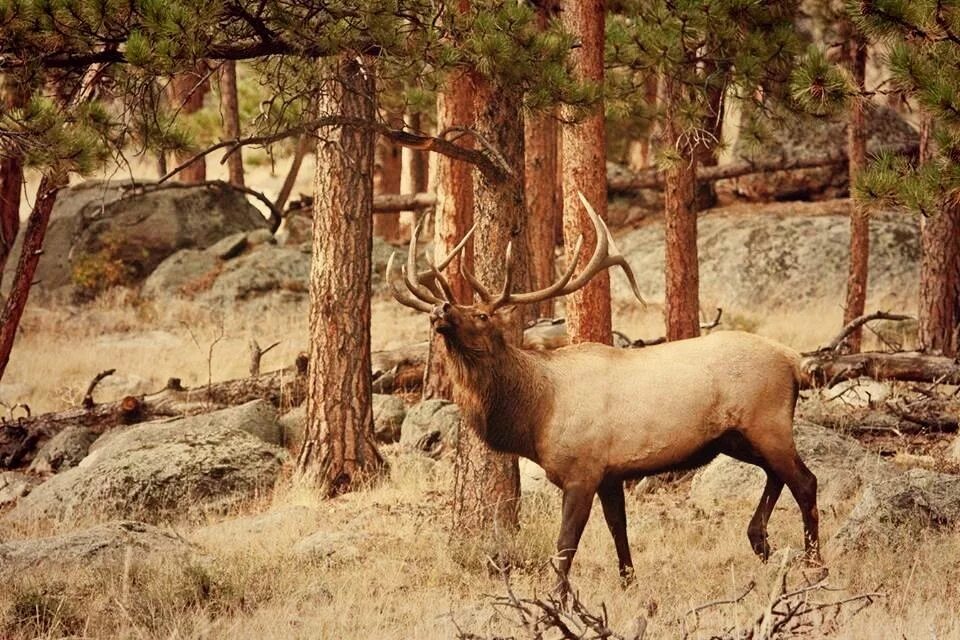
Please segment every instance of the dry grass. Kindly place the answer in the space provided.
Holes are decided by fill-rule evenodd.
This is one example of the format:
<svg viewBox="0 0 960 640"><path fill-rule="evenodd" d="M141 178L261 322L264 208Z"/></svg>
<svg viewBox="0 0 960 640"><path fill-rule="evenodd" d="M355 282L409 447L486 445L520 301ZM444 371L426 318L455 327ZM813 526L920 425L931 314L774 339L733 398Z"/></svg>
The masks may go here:
<svg viewBox="0 0 960 640"><path fill-rule="evenodd" d="M448 459L438 463L393 451L391 478L375 488L325 503L289 484L234 515L305 505L312 510L308 529L350 534L354 552L306 561L293 555L291 547L303 534L303 521L292 521L268 532L223 534L221 529L178 523L170 524L204 551L195 561L180 566L161 559L137 558L127 567L81 567L24 573L0 587L0 638L109 637L136 638L452 638L459 628L485 636L524 637L522 629L492 608L490 596L504 593L501 577L488 571L484 549L467 546L449 526L448 498L453 476ZM288 305L251 314L203 309L184 302L155 307L117 293L81 310L29 308L0 396L4 402L28 402L36 412L76 405L90 379L100 370L116 366L123 385L101 387L98 398L160 388L169 376L180 376L187 385L206 383L208 347L223 333L213 350L212 377L215 381L246 375L250 337L264 344L282 341L264 360L264 370L288 365L306 345L307 309ZM752 620L761 611L777 570L776 564L762 565L751 554L744 532L751 510L731 502L723 514L705 514L686 502L684 485L665 485L652 494L628 494L628 519L638 581L626 590L619 586L613 545L597 506L588 526L574 568L574 583L589 606L605 603L613 628L626 629L637 616L648 618L648 638L681 637L686 611L705 602L737 596L753 580L759 587L739 604L705 613L693 638ZM878 544L853 555L828 559L839 596L880 589L889 595L830 634L839 638L960 638L960 586L960 535L932 532L919 538ZM559 522L559 494L524 495L521 530L510 544L513 588L524 597L547 592L555 581L549 563ZM840 310L814 308L809 311L726 316L726 326L757 331L806 350L827 342L838 331ZM374 348L390 348L425 337L424 319L384 299L374 302ZM773 546L801 548L801 528L795 504L786 496L770 524ZM618 311L615 325L633 338L662 335L661 311L653 305L645 311ZM851 505L824 505L823 534L829 538ZM0 531L0 540L53 531ZM802 579L799 569L790 574L794 584Z"/></svg>

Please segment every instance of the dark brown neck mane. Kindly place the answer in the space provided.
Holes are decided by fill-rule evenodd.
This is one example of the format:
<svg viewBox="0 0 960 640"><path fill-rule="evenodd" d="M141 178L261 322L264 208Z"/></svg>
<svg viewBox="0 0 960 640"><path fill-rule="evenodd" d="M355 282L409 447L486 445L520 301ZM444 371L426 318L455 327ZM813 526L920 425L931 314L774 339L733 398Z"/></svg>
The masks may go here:
<svg viewBox="0 0 960 640"><path fill-rule="evenodd" d="M494 354L465 351L445 340L452 365L455 398L470 425L493 449L537 460L537 436L551 409L553 389L537 362L540 354L529 353L507 344Z"/></svg>

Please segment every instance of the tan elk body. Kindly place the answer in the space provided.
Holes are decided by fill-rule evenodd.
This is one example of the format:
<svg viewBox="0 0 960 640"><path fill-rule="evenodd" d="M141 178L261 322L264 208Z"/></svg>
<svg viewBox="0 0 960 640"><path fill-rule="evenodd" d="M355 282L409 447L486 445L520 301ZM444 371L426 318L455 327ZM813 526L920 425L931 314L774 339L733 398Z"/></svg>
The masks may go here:
<svg viewBox="0 0 960 640"><path fill-rule="evenodd" d="M639 298L632 271L615 249L605 225L581 196L597 231L598 247L581 274L573 278L575 261L560 280L541 291L519 294L511 292L510 247L507 252L507 276L503 292L495 297L467 271L463 271L483 302L468 306L454 304L441 270L464 247L466 237L443 263L418 274L414 272L414 236L404 272L406 293L394 288L394 296L404 304L431 314L432 327L442 335L452 364L458 402L491 448L527 457L542 466L550 480L563 491L562 527L558 542L561 572L565 579L596 494L599 498L616 546L622 576L629 577L633 569L627 542L623 481L672 469L698 467L721 452L762 467L767 473L767 483L747 533L754 551L764 559L768 558L767 521L785 483L801 507L808 561L820 563L815 479L797 455L792 433L793 415L797 396L799 354L772 341L743 332L726 332L639 349L620 349L588 342L551 351L524 351L508 343L506 307L566 294L584 285L595 272L613 265L622 266Z"/></svg>

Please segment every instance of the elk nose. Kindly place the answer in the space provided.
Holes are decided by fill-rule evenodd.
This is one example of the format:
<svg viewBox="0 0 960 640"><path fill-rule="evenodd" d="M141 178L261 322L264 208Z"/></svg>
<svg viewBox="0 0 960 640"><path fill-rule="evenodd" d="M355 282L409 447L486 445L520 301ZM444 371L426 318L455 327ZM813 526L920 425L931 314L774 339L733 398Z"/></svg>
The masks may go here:
<svg viewBox="0 0 960 640"><path fill-rule="evenodd" d="M444 303L436 305L433 309L431 316L432 319L437 319L444 318L448 314L452 307L452 305L448 302L444 302Z"/></svg>

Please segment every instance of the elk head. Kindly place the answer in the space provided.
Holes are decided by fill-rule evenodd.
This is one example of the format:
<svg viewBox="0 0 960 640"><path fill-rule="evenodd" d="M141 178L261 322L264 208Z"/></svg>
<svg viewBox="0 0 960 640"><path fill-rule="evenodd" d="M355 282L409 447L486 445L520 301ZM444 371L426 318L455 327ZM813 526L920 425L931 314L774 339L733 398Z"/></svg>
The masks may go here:
<svg viewBox="0 0 960 640"><path fill-rule="evenodd" d="M387 277L394 298L402 304L429 314L433 329L443 335L448 346L460 353L478 358L501 352L505 345L509 310L518 305L531 304L569 294L585 286L593 276L604 269L617 265L623 269L637 298L643 303L634 275L625 259L618 251L608 228L583 195L577 192L595 228L597 243L593 255L580 273L574 276L584 239L582 234L577 240L570 263L562 276L549 286L532 292L520 293L513 291L513 254L512 243L507 244L505 259L505 275L503 287L498 294L491 293L468 269L461 267L462 272L479 299L475 304L460 304L454 298L451 287L441 273L462 251L476 228L471 228L451 252L437 265L428 260L428 270L418 272L416 268L416 245L421 225L416 226L409 245L406 264L401 268L404 290L399 289L393 277L393 254L387 264Z"/></svg>

